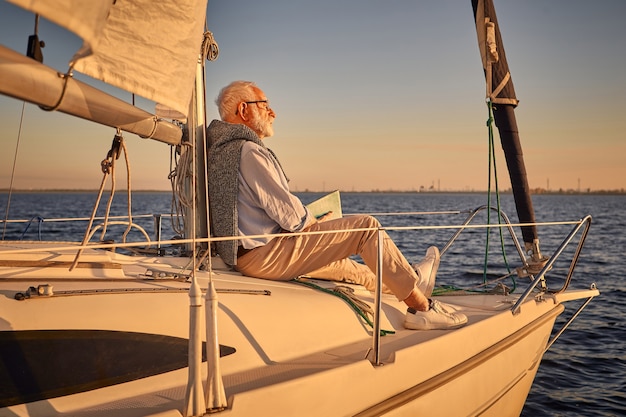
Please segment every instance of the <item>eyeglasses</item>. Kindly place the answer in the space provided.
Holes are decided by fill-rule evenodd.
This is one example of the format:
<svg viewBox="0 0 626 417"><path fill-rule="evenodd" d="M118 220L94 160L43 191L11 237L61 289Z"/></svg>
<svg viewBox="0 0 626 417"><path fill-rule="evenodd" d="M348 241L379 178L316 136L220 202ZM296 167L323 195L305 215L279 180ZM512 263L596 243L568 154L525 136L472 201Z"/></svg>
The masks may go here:
<svg viewBox="0 0 626 417"><path fill-rule="evenodd" d="M263 109L268 110L270 109L269 100L265 99L266 100L243 101L245 102L243 103L250 104L254 104L265 103L265 105L264 107L258 106ZM239 114L238 113L238 108L235 112L235 115Z"/></svg>
<svg viewBox="0 0 626 417"><path fill-rule="evenodd" d="M267 104L266 105L265 107L266 109L269 108L269 102L266 98L265 100L245 101L246 104L263 103Z"/></svg>

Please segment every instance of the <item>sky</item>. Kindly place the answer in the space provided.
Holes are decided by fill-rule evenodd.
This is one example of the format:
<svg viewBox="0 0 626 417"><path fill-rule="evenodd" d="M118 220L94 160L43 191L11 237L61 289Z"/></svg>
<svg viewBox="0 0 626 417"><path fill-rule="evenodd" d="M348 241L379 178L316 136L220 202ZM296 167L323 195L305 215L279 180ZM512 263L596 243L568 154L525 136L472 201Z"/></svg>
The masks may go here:
<svg viewBox="0 0 626 417"><path fill-rule="evenodd" d="M486 190L489 183L489 155L484 76L478 48L470 0L411 1L407 0L280 0L256 1L209 0L207 23L221 50L217 61L206 63L208 119L218 118L214 100L221 88L235 79L253 80L264 90L277 116L274 125L275 135L264 142L277 153L295 191L439 190L470 191ZM516 114L530 187L557 190L626 190L626 24L626 0L496 0L495 5L503 41L519 104ZM98 189L103 176L99 165L109 150L115 130L62 114L48 113L14 99L0 97L0 188L31 189ZM170 151L167 145L126 134L133 189L169 190ZM34 26L34 16L0 0L0 43L23 53ZM81 40L43 20L39 26L39 37L45 41L44 63L65 72L69 58L81 46ZM495 159L499 189L504 190L510 186L499 141ZM125 189L126 171L120 160L116 181Z"/></svg>

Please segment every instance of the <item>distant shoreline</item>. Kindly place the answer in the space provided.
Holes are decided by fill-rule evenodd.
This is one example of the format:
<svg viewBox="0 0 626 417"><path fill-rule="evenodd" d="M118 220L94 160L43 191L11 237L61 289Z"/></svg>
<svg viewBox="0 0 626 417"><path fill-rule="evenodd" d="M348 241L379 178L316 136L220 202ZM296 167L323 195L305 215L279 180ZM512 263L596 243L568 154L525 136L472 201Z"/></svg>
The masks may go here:
<svg viewBox="0 0 626 417"><path fill-rule="evenodd" d="M443 191L431 190L418 191L394 190L380 190L356 191L338 190L342 193L349 194L486 194L488 190L447 190ZM531 191L531 195L626 195L626 189L616 190L589 190L585 191L569 190L552 190L536 189ZM16 189L11 192L18 193L24 194L29 193L97 193L99 190L87 189ZM310 190L298 190L292 191L296 194L321 194L330 192L331 191ZM133 190L132 193L171 193L171 190ZM500 191L500 194L512 194L511 189ZM0 189L0 193L10 193L9 189ZM127 193L126 189L120 189L115 193ZM492 189L491 194L496 193Z"/></svg>

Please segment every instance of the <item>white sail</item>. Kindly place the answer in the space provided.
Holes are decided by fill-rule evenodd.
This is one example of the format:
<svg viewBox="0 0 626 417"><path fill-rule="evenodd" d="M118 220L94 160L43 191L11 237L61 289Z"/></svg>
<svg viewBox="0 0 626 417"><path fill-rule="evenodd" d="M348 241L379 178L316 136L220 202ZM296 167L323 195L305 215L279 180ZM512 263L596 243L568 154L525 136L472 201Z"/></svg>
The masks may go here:
<svg viewBox="0 0 626 417"><path fill-rule="evenodd" d="M89 53L93 45L97 44L99 38L106 23L109 10L113 4L113 0L90 0L88 3L80 0L6 0L9 2L31 11L39 14L52 22L69 30L81 38L84 42L85 53Z"/></svg>
<svg viewBox="0 0 626 417"><path fill-rule="evenodd" d="M122 1L104 0L9 0L10 2L35 13L75 33L83 39L84 44L74 56L75 70L125 90L170 107L184 114L188 112L194 80L196 63L201 49L207 0L126 0Z"/></svg>

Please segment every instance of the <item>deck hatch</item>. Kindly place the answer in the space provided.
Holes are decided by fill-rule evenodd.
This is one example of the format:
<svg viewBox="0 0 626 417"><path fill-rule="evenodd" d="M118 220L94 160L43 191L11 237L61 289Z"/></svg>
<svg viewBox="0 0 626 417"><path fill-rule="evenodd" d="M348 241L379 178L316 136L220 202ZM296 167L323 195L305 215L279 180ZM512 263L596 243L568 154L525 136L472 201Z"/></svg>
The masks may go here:
<svg viewBox="0 0 626 417"><path fill-rule="evenodd" d="M151 376L186 367L188 360L188 339L144 333L96 330L29 330L27 331L0 331L0 407L52 398L100 388ZM220 345L220 356L225 356L235 353L235 348Z"/></svg>

